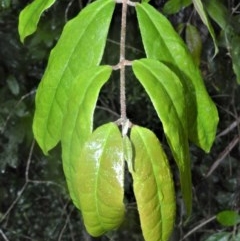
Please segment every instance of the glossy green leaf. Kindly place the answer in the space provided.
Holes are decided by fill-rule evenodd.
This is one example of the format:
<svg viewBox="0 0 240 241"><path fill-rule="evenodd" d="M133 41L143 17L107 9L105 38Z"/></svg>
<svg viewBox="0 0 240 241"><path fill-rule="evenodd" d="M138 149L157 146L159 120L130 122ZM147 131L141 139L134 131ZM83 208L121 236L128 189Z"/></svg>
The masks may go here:
<svg viewBox="0 0 240 241"><path fill-rule="evenodd" d="M200 34L196 27L190 24L187 24L186 29L186 42L189 49L192 55L194 61L197 66L201 65L200 64L202 49L202 42Z"/></svg>
<svg viewBox="0 0 240 241"><path fill-rule="evenodd" d="M215 33L213 28L209 20L206 12L203 5L201 0L192 0L195 8L199 15L201 19L208 29L209 32L213 40L214 45L215 49L214 57L218 52L218 49Z"/></svg>
<svg viewBox="0 0 240 241"><path fill-rule="evenodd" d="M93 124L93 117L94 111L100 90L104 83L109 79L112 69L110 66L96 66L98 67L93 67L82 72L76 79L69 92L69 98L67 106L67 110L64 117L61 137L63 166L65 176L67 181L69 192L74 204L80 209L80 205L77 200L74 190L78 188L72 180L73 175L77 172L76 166L81 152L81 148L88 138L92 132Z"/></svg>
<svg viewBox="0 0 240 241"><path fill-rule="evenodd" d="M38 143L44 152L46 153L57 144L60 139L61 135L63 117L66 111L69 95L69 89L76 78L84 70L93 66L97 66L100 62L103 54L110 22L114 8L115 3L111 0L99 0L85 7L77 17L67 23L57 44L51 52L48 63L48 65L37 91L36 100L36 108L33 126L34 135Z"/></svg>
<svg viewBox="0 0 240 241"><path fill-rule="evenodd" d="M132 65L134 73L147 92L160 119L162 123L167 139L175 160L179 168L182 191L188 214L191 212L192 198L191 173L190 168L189 146L188 145L186 111L185 94L184 89L177 75L165 65L157 60L147 59L142 59L140 60L135 60Z"/></svg>
<svg viewBox="0 0 240 241"><path fill-rule="evenodd" d="M168 241L174 225L175 219L175 212L176 204L174 188L171 172L167 158L156 136L148 129L137 126L133 126L130 137L133 144L134 152L134 171L132 172L134 192L136 198L140 219L143 235L146 241Z"/></svg>
<svg viewBox="0 0 240 241"><path fill-rule="evenodd" d="M166 14L174 14L178 12L183 8L189 6L192 2L192 0L168 0L164 6L163 9L163 13Z"/></svg>
<svg viewBox="0 0 240 241"><path fill-rule="evenodd" d="M215 138L216 131L218 120L218 114L215 106L208 94L205 87L199 70L194 63L190 54L186 46L167 19L155 9L148 4L145 3L141 4L137 4L136 8L143 44L148 58L156 59L161 61L168 65L179 77L186 91L185 92L187 106L188 130L188 135L190 140L203 149L208 152L210 149Z"/></svg>
<svg viewBox="0 0 240 241"><path fill-rule="evenodd" d="M240 217L236 211L228 210L224 210L226 211L223 211L217 214L217 221L221 224L225 226L232 226L237 225L240 221Z"/></svg>
<svg viewBox="0 0 240 241"><path fill-rule="evenodd" d="M77 167L76 166L75 184L78 188L78 196L81 206L81 210L87 231L93 236L99 236L106 232L119 226L123 220L125 210L123 202L124 193L123 189L124 169L124 160L122 136L116 124L112 123L108 123L96 129L85 144L80 155Z"/></svg>
<svg viewBox="0 0 240 241"><path fill-rule="evenodd" d="M56 0L34 0L31 4L27 5L21 12L19 18L18 32L19 32L21 42L24 42L24 39L28 36L35 32L37 28L37 25L39 21L41 14L47 9L53 5Z"/></svg>

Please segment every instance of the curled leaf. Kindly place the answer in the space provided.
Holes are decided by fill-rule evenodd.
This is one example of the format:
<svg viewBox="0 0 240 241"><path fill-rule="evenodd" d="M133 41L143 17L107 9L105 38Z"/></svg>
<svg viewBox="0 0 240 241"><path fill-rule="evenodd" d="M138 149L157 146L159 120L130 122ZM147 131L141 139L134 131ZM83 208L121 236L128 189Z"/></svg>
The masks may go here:
<svg viewBox="0 0 240 241"><path fill-rule="evenodd" d="M76 170L77 172L75 176L74 183L78 189L77 198L79 199L81 206L81 210L87 231L93 236L99 236L108 231L117 228L123 220L125 209L124 210L123 199L124 193L123 189L124 169L124 160L122 136L116 124L112 123L108 123L96 129L85 144L82 150Z"/></svg>
<svg viewBox="0 0 240 241"><path fill-rule="evenodd" d="M132 172L134 191L137 203L143 235L146 241L168 241L174 225L175 219L175 195L173 182L171 173L167 158L156 136L148 129L137 126L133 126L130 137L133 144L134 152L134 170Z"/></svg>

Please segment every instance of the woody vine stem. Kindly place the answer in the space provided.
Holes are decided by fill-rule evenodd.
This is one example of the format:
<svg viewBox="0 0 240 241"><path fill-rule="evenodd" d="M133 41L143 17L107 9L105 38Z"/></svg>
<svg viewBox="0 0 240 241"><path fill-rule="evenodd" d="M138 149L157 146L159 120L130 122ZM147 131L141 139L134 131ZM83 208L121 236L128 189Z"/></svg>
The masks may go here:
<svg viewBox="0 0 240 241"><path fill-rule="evenodd" d="M116 66L112 66L114 70L120 69L120 106L121 118L116 122L120 125L122 125L122 133L123 137L127 133L128 129L131 125L130 121L127 119L126 108L126 100L125 79L125 66L131 66L132 62L125 59L125 52L126 32L127 13L127 9L128 5L133 6L135 6L135 3L128 0L116 0L117 3L122 3L122 8L121 25L120 46L120 57L119 62Z"/></svg>
<svg viewBox="0 0 240 241"><path fill-rule="evenodd" d="M119 62L121 67L120 68L120 102L121 114L121 118L123 122L123 124L126 119L126 99L125 80L125 62L124 64L125 58L125 50L126 34L126 30L127 12L127 0L122 0L122 9L121 28L120 47L120 57Z"/></svg>

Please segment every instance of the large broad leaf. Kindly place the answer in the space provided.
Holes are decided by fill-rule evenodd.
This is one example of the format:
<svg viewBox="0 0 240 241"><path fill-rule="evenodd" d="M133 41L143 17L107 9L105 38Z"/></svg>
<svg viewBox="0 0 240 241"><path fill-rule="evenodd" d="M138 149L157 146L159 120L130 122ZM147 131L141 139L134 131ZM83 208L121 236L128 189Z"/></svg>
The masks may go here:
<svg viewBox="0 0 240 241"><path fill-rule="evenodd" d="M27 5L21 12L19 18L19 22L18 29L21 41L22 42L24 42L24 39L28 36L35 32L37 28L37 25L39 21L41 14L47 9L53 5L56 0L34 0L31 4Z"/></svg>
<svg viewBox="0 0 240 241"><path fill-rule="evenodd" d="M104 83L108 80L112 70L111 66L96 66L98 67L93 67L84 71L78 76L69 93L69 98L66 112L63 123L61 142L62 144L62 152L63 166L64 172L67 182L70 195L75 205L80 209L80 205L77 201L74 191L77 187L72 180L73 175L78 171L76 167L78 162L82 147L92 132L93 124L93 117L94 111L100 90Z"/></svg>
<svg viewBox="0 0 240 241"><path fill-rule="evenodd" d="M78 186L78 197L81 205L81 209L85 225L88 232L93 236L100 236L105 232L118 227L121 223L123 219L125 211L123 203L123 199L124 193L123 189L124 169L124 159L122 137L117 125L113 123L108 123L96 129L85 144L82 150L76 170L75 181L74 185Z"/></svg>
<svg viewBox="0 0 240 241"><path fill-rule="evenodd" d="M42 150L46 153L57 144L61 136L62 122L64 114L66 110L69 96L69 90L75 78L84 70L93 66L97 66L100 62L103 54L110 22L115 4L113 0L99 0L84 8L77 17L67 23L59 40L56 46L51 52L49 59L48 65L42 80L38 88L36 98L36 109L34 118L33 129L35 137Z"/></svg>
<svg viewBox="0 0 240 241"><path fill-rule="evenodd" d="M187 105L188 131L189 139L206 151L208 152L210 149L215 137L218 120L218 114L215 106L208 94L205 87L199 70L195 64L185 44L173 28L170 22L161 14L147 3L143 3L141 4L137 4L136 8L140 29L145 50L148 58L156 59L162 61L174 70L179 77L186 91L185 93Z"/></svg>
<svg viewBox="0 0 240 241"><path fill-rule="evenodd" d="M162 123L166 136L175 160L179 168L182 191L188 214L191 212L192 198L191 176L189 150L187 134L186 107L184 89L177 75L173 72L164 64L156 60L146 59L134 61L132 66L134 73L147 92Z"/></svg>
<svg viewBox="0 0 240 241"><path fill-rule="evenodd" d="M168 241L174 225L175 219L175 195L173 182L171 173L167 158L156 136L148 129L137 126L133 126L130 137L133 145L133 149L135 154L133 162L134 166L134 171L132 171L133 183L134 191L137 203L143 235L146 241Z"/></svg>
<svg viewBox="0 0 240 241"><path fill-rule="evenodd" d="M216 39L214 31L212 26L209 20L203 5L201 0L192 0L195 8L204 24L206 25L211 36L213 40L215 49L215 54L214 54L215 56L218 52L218 48Z"/></svg>

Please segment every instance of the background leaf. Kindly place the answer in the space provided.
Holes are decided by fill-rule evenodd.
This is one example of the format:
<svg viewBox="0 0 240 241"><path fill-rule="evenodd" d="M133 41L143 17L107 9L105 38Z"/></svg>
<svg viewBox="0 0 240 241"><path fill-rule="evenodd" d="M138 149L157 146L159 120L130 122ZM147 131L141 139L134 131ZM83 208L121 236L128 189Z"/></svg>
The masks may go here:
<svg viewBox="0 0 240 241"><path fill-rule="evenodd" d="M173 14L178 12L183 8L188 6L193 3L192 2L191 0L168 0L164 6L163 9L163 13L166 14Z"/></svg>
<svg viewBox="0 0 240 241"><path fill-rule="evenodd" d="M56 0L34 0L31 4L27 5L21 12L19 18L18 32L19 32L21 42L24 42L24 39L28 36L35 32L37 28L37 25L39 21L41 14L47 9L53 5Z"/></svg>
<svg viewBox="0 0 240 241"><path fill-rule="evenodd" d="M76 77L84 70L93 66L97 66L100 62L103 54L110 22L115 4L113 0L99 0L91 4L84 8L77 17L67 23L59 40L56 46L51 52L49 59L47 68L37 91L36 100L36 109L34 118L33 129L35 137L42 150L46 153L57 144L60 139L61 135L63 117L66 110L69 96L69 90Z"/></svg>
<svg viewBox="0 0 240 241"><path fill-rule="evenodd" d="M109 79L112 69L110 66L96 66L98 67L93 67L84 71L78 76L69 93L69 98L66 112L63 123L61 142L62 146L62 152L63 166L64 172L67 182L70 195L75 205L80 209L80 204L77 202L76 195L73 190L78 190L78 186L72 180L73 175L77 172L76 166L78 165L79 158L83 144L84 144L92 132L93 124L93 117L94 111L100 90L104 83Z"/></svg>
<svg viewBox="0 0 240 241"><path fill-rule="evenodd" d="M188 131L188 135L190 140L207 152L209 151L215 138L216 131L218 120L218 114L215 106L208 94L205 87L199 70L194 63L190 54L185 44L173 28L170 22L161 14L155 9L148 4L143 3L136 6L138 20L144 47L148 58L156 59L163 62L175 72L179 77L185 90L186 101L187 105Z"/></svg>
<svg viewBox="0 0 240 241"><path fill-rule="evenodd" d="M147 92L162 123L165 134L175 160L178 166L180 173L181 186L184 199L188 214L191 214L192 198L192 188L191 179L190 162L188 141L187 134L186 106L185 99L185 94L180 80L169 68L157 60L145 59L135 60L132 65L134 73Z"/></svg>
<svg viewBox="0 0 240 241"><path fill-rule="evenodd" d="M175 195L173 182L171 173L167 158L155 134L148 129L137 126L132 126L130 138L133 144L134 152L134 171L132 172L134 191L137 203L143 235L146 241L165 241L169 240L175 221Z"/></svg>
<svg viewBox="0 0 240 241"><path fill-rule="evenodd" d="M211 36L213 40L215 50L214 57L218 52L218 48L216 39L214 30L210 22L206 13L203 5L201 0L193 0L193 3L195 8L204 24L206 25Z"/></svg>
<svg viewBox="0 0 240 241"><path fill-rule="evenodd" d="M224 210L226 211L223 211L217 214L217 221L220 223L225 226L233 226L239 223L240 221L240 217L236 211L228 210Z"/></svg>
<svg viewBox="0 0 240 241"><path fill-rule="evenodd" d="M222 32L221 33L224 43L224 47L226 47L229 52L230 55L232 60L233 70L237 78L237 81L239 85L240 83L240 57L239 59L240 51L240 37L238 28L234 28L234 22L239 22L235 20L234 21L234 17L230 17L227 9L221 2L214 0L210 1L205 1L206 7L207 10L212 19L222 28Z"/></svg>
<svg viewBox="0 0 240 241"><path fill-rule="evenodd" d="M81 210L87 231L93 236L100 236L105 232L118 227L123 220L124 214L123 196L124 196L123 186L124 170L124 158L122 140L121 134L116 124L112 123L108 123L96 129L85 144L81 153L78 164L76 168L75 183L78 187L78 197L81 204Z"/></svg>

